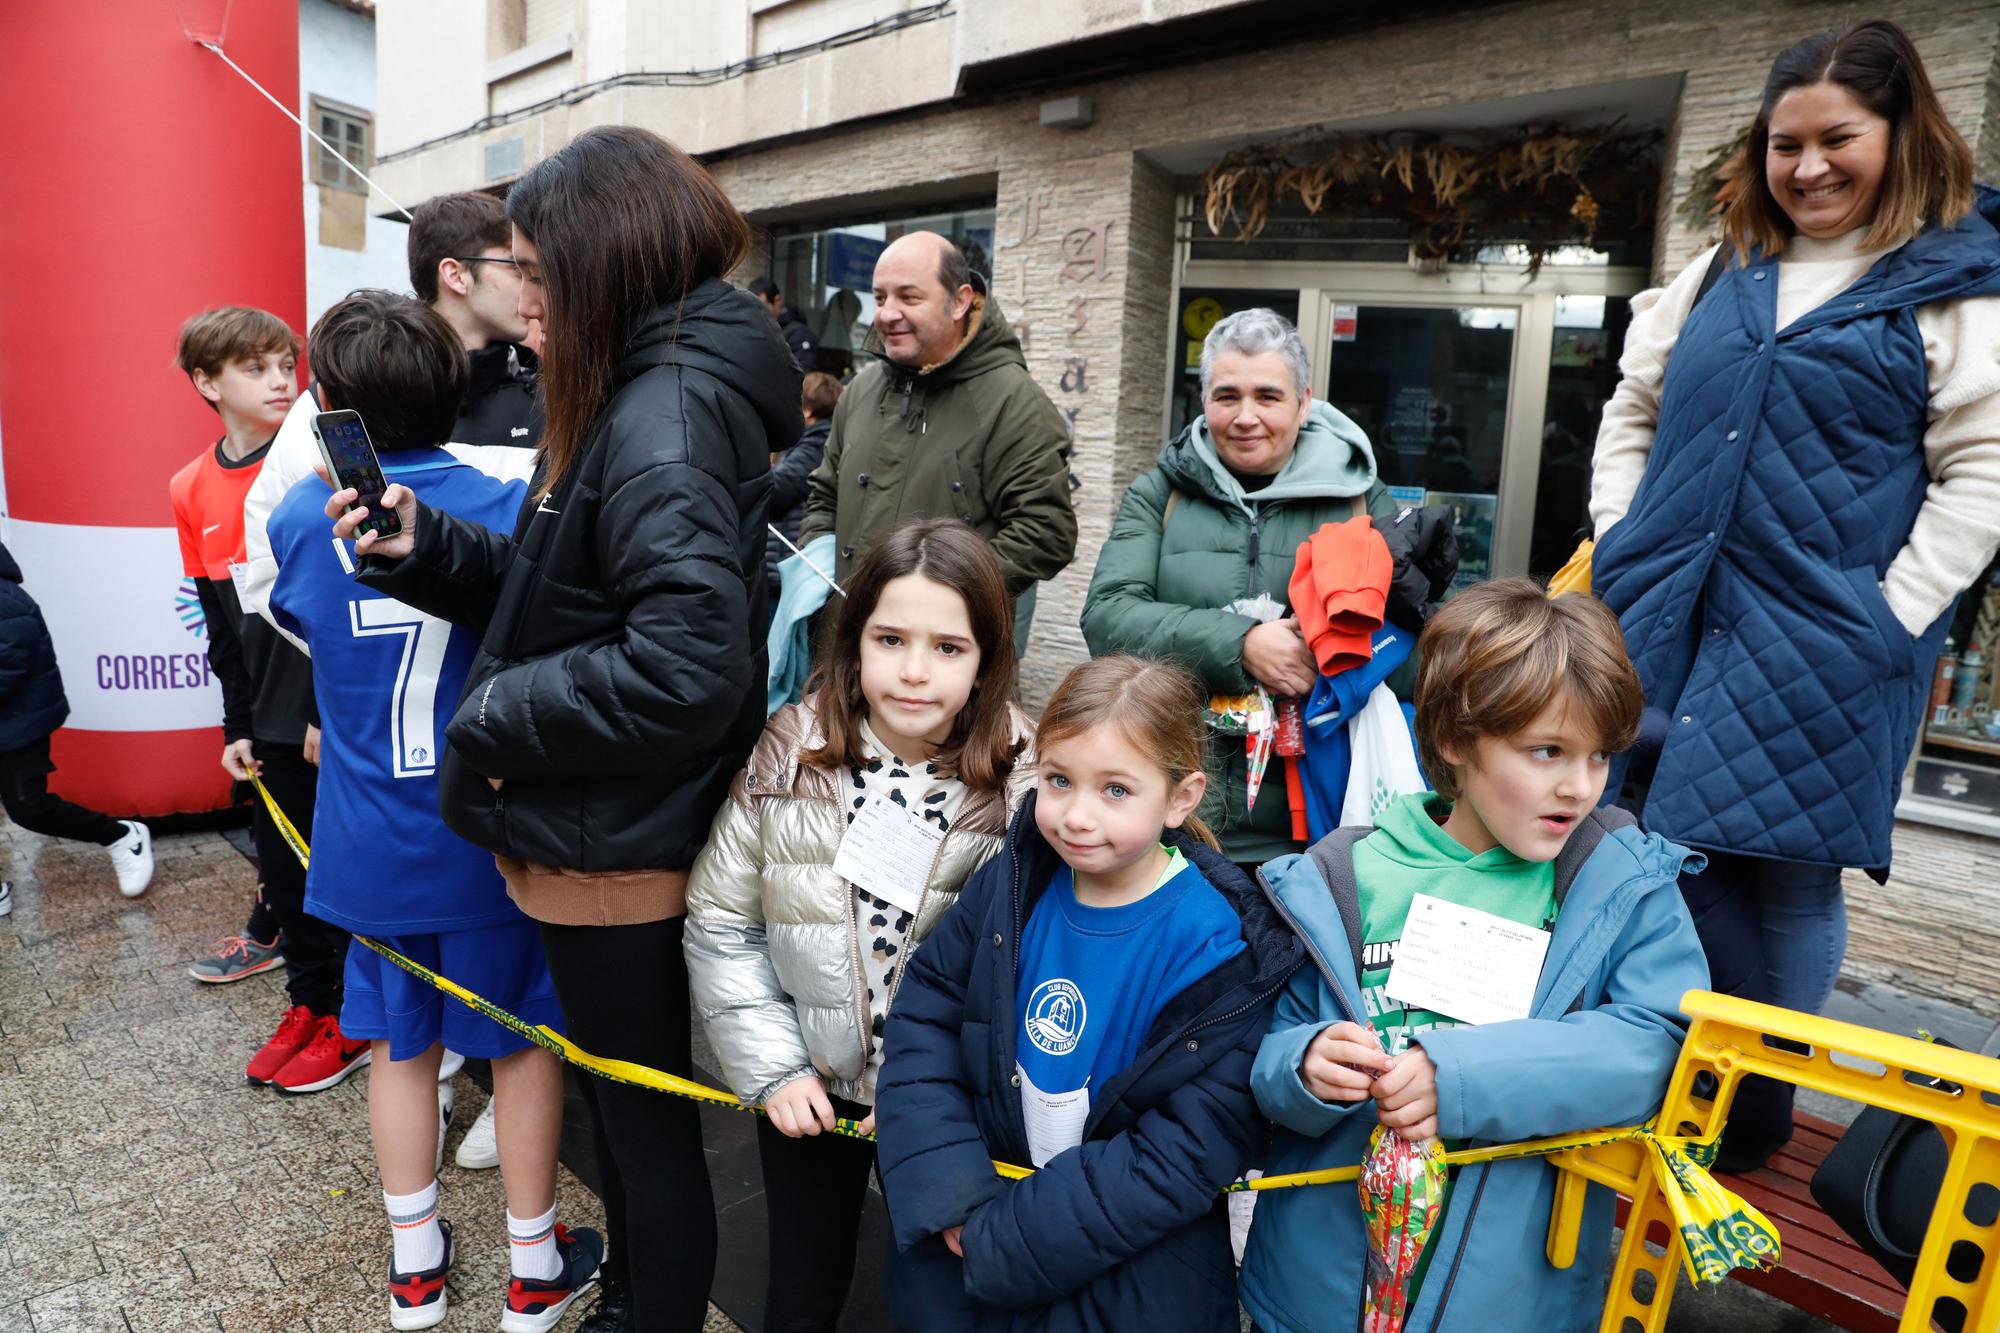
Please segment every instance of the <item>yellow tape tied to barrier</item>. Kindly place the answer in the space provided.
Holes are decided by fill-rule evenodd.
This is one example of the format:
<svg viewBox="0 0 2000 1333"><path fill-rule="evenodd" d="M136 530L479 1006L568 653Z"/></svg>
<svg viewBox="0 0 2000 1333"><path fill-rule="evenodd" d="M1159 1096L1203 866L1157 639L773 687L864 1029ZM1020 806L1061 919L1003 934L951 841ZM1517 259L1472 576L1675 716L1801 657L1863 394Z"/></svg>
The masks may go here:
<svg viewBox="0 0 2000 1333"><path fill-rule="evenodd" d="M1689 1273L1696 1281L1719 1281L1731 1268L1775 1265L1779 1254L1778 1232L1762 1214L1716 1182L1705 1168L1713 1159L1713 1145L1654 1133L1651 1125L1606 1129L1446 1153L1447 1165L1467 1165L1545 1155L1635 1139L1648 1145L1656 1179L1674 1212ZM494 1021L597 1077L735 1110L764 1113L729 1093L650 1067L591 1054L544 1025L531 1024L374 939L357 934L352 938L397 966ZM1265 1191L1357 1181L1361 1166L1357 1165L1239 1180L1226 1187L1225 1192ZM258 777L251 780L279 832L303 865L309 863L310 848ZM1018 1180L1033 1174L1031 1168L995 1161L994 1168L1001 1177ZM854 1119L837 1119L835 1133L873 1140Z"/></svg>

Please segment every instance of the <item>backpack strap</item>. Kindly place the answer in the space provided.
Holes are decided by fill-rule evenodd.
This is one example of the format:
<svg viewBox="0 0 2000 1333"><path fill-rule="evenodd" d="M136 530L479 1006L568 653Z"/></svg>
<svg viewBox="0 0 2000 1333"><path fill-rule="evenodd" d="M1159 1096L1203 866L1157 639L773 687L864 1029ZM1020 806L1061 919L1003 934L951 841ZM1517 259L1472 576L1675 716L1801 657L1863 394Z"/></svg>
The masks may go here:
<svg viewBox="0 0 2000 1333"><path fill-rule="evenodd" d="M1363 942L1357 882L1353 866L1353 846L1374 831L1373 826L1343 826L1332 831L1311 846L1308 854L1326 882L1333 897L1349 942L1357 981L1362 974Z"/></svg>
<svg viewBox="0 0 2000 1333"><path fill-rule="evenodd" d="M1182 493L1176 488L1172 488L1162 510L1160 527L1163 535L1175 510L1178 506L1182 498Z"/></svg>
<svg viewBox="0 0 2000 1333"><path fill-rule="evenodd" d="M1698 306L1715 285L1726 268L1734 249L1726 240L1717 246L1715 253L1705 271L1689 311Z"/></svg>

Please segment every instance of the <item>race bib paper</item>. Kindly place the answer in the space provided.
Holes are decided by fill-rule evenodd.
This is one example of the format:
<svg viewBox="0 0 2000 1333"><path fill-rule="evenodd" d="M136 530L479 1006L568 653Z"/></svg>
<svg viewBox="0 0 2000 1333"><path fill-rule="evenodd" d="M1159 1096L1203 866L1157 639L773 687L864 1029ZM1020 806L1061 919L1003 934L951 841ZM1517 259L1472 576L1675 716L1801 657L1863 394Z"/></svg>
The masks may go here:
<svg viewBox="0 0 2000 1333"><path fill-rule="evenodd" d="M247 562L231 563L228 568L240 605L245 599L250 573L250 567Z"/></svg>
<svg viewBox="0 0 2000 1333"><path fill-rule="evenodd" d="M1389 997L1412 1008L1429 1009L1468 1025L1528 1018L1550 939L1550 933L1491 913L1419 893L1413 898L1385 990Z"/></svg>
<svg viewBox="0 0 2000 1333"><path fill-rule="evenodd" d="M880 795L871 796L848 828L831 867L836 875L903 910L915 914L944 836L934 825Z"/></svg>

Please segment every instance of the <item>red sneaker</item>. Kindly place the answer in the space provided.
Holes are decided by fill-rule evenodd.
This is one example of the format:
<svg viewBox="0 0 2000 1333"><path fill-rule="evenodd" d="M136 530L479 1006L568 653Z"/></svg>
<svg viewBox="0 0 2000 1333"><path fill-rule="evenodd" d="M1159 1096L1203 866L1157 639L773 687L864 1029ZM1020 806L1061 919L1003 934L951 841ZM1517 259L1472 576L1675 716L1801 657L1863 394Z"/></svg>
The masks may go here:
<svg viewBox="0 0 2000 1333"><path fill-rule="evenodd" d="M370 1041L348 1039L341 1031L336 1015L327 1015L314 1020L317 1026L309 1042L278 1071L271 1081L280 1091L298 1094L322 1091L338 1084L356 1069L368 1064L373 1053Z"/></svg>
<svg viewBox="0 0 2000 1333"><path fill-rule="evenodd" d="M296 1005L287 1009L274 1034L252 1058L245 1070L245 1078L250 1084L263 1085L270 1084L281 1069L308 1044L314 1035L317 1018L304 1005Z"/></svg>

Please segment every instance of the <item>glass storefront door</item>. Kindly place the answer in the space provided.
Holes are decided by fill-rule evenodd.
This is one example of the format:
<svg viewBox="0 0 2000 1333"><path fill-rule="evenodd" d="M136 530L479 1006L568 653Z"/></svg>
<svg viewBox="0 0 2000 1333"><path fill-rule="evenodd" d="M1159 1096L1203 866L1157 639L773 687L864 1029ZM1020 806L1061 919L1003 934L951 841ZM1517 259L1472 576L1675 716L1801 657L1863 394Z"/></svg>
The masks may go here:
<svg viewBox="0 0 2000 1333"><path fill-rule="evenodd" d="M1488 578L1493 566L1495 524L1501 490L1519 310L1503 305L1408 306L1336 302L1326 355L1326 399L1358 424L1373 444L1379 476L1399 501L1414 505L1445 505L1454 509L1461 561L1455 588Z"/></svg>

